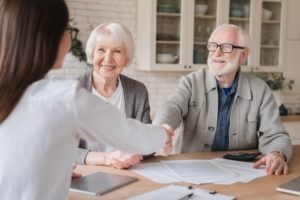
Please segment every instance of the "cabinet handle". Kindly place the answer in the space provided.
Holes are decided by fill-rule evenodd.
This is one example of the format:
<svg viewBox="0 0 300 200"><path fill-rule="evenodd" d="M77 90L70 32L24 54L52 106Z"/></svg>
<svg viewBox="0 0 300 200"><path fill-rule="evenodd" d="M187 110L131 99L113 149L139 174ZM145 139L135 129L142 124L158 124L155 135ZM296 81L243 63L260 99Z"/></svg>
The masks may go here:
<svg viewBox="0 0 300 200"><path fill-rule="evenodd" d="M184 65L185 70L187 67L187 65Z"/></svg>
<svg viewBox="0 0 300 200"><path fill-rule="evenodd" d="M191 67L193 66L189 65L189 69L193 68Z"/></svg>

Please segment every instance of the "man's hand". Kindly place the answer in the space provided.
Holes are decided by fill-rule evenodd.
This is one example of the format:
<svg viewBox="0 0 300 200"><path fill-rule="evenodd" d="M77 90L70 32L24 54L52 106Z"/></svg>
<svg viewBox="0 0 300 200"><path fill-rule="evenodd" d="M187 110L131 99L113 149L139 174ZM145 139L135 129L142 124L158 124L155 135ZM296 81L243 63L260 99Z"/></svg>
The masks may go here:
<svg viewBox="0 0 300 200"><path fill-rule="evenodd" d="M129 153L121 151L115 151L110 153L106 152L89 152L86 157L85 162L88 165L96 165L100 166L101 165L110 166L119 169L126 169L136 165L139 164L142 159L142 155Z"/></svg>
<svg viewBox="0 0 300 200"><path fill-rule="evenodd" d="M170 154L171 154L172 150L173 150L172 137L175 135L173 130L172 127L166 124L163 124L162 127L166 130L167 134L167 139L165 143L164 147L157 152L158 155L166 156Z"/></svg>
<svg viewBox="0 0 300 200"><path fill-rule="evenodd" d="M80 178L82 175L73 171L72 170L72 180L78 178ZM73 164L73 170L75 169L77 165L75 164Z"/></svg>
<svg viewBox="0 0 300 200"><path fill-rule="evenodd" d="M279 152L271 152L263 157L255 163L254 163L253 167L255 168L259 168L261 165L265 165L266 167L266 172L270 175L279 175L284 174L284 175L288 174L288 167L287 163L283 157Z"/></svg>

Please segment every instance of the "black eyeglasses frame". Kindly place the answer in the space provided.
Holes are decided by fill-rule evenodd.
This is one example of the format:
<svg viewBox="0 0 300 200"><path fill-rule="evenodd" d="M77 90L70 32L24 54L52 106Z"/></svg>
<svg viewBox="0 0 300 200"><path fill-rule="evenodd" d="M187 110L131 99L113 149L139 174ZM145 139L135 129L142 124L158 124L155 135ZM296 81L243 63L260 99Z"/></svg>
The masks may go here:
<svg viewBox="0 0 300 200"><path fill-rule="evenodd" d="M71 40L72 40L76 39L79 31L79 29L70 25L68 25L66 29L69 33L70 34Z"/></svg>
<svg viewBox="0 0 300 200"><path fill-rule="evenodd" d="M239 46L228 43L216 44L218 43L212 42L208 42L207 45L207 50L211 52L215 52L218 48L219 46L221 51L221 52L226 53L232 53L232 52L234 48L241 49L245 49L246 47ZM232 46L231 47L231 51L227 51L225 52L223 51L223 47L221 46L226 45ZM216 45L216 49L214 51L210 50L209 49L209 45L212 45L210 44Z"/></svg>

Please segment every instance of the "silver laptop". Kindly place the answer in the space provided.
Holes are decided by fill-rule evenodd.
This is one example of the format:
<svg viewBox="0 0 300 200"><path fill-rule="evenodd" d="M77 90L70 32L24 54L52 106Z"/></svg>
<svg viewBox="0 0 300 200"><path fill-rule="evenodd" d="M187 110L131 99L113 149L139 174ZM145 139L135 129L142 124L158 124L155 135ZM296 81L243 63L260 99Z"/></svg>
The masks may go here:
<svg viewBox="0 0 300 200"><path fill-rule="evenodd" d="M138 180L136 177L132 177L128 176L120 175L113 174L101 172L97 172L97 173L92 174L73 180L71 184L70 191L78 192L81 193L95 196L99 196L114 190Z"/></svg>
<svg viewBox="0 0 300 200"><path fill-rule="evenodd" d="M287 182L277 187L277 191L293 194L298 195L300 196L300 176Z"/></svg>

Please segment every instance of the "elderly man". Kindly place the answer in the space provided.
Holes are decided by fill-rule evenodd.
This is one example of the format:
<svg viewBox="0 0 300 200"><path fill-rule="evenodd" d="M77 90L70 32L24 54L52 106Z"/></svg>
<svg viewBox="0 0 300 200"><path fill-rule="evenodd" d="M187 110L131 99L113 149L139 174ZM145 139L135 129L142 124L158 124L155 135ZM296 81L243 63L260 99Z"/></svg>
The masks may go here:
<svg viewBox="0 0 300 200"><path fill-rule="evenodd" d="M214 151L251 149L258 148L265 155L253 165L256 169L261 165L265 165L267 173L279 175L288 173L288 168L287 163L291 157L292 153L291 141L288 134L281 123L277 106L270 89L263 81L252 75L241 72L240 67L247 59L249 52L249 38L247 33L239 27L232 25L221 25L215 29L209 39L207 46L209 52L208 61L208 69L202 69L184 76L181 80L177 88L176 94L161 106L155 118L153 123L158 124L168 123L175 130L182 121L184 125L183 138L181 152Z"/></svg>

